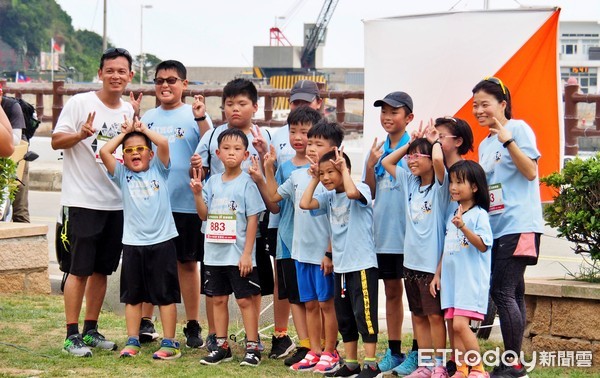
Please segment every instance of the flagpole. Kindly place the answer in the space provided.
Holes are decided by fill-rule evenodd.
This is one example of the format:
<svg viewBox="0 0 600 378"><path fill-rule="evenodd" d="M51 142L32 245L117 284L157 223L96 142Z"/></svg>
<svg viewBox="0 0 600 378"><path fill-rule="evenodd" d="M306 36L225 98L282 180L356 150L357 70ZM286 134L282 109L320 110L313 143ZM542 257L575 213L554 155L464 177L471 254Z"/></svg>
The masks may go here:
<svg viewBox="0 0 600 378"><path fill-rule="evenodd" d="M51 38L51 50L50 48L51 54L51 82L55 81L54 80L54 64L53 66L54 60L54 40L55 39Z"/></svg>

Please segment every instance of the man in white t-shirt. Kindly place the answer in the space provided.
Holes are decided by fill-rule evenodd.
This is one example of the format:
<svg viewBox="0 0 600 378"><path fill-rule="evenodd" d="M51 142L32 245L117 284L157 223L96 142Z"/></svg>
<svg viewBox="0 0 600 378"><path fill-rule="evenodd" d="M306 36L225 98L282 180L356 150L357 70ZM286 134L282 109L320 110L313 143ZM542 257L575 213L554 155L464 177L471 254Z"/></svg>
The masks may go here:
<svg viewBox="0 0 600 378"><path fill-rule="evenodd" d="M112 350L118 349L116 344L105 339L97 330L98 318L105 295L108 276L117 269L122 248L123 216L121 194L117 186L110 180L99 156L99 149L109 140L120 132L124 118L132 119L134 112L132 106L121 98L127 85L133 79L132 58L127 50L120 48L109 48L102 55L97 76L102 80L101 90L74 95L64 106L52 135L52 148L64 150L63 175L61 205L68 208L67 217L68 233L72 258L69 274L64 287L64 298L67 335L63 347L64 351L77 357L92 357L91 347ZM85 293L86 304L83 333L79 333L78 321ZM117 159L123 159L120 146L114 154Z"/></svg>

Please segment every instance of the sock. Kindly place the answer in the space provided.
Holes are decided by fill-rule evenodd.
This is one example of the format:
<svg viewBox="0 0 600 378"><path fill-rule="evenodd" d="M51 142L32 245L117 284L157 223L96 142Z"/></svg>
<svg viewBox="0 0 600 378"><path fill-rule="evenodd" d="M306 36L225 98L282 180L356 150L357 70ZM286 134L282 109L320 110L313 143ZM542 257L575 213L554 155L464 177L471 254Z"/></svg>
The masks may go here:
<svg viewBox="0 0 600 378"><path fill-rule="evenodd" d="M346 359L345 361L345 365L347 366L349 370L353 370L359 367L358 360L352 360Z"/></svg>
<svg viewBox="0 0 600 378"><path fill-rule="evenodd" d="M376 358L366 358L365 356L364 360L364 364L369 366L371 367L375 367L377 365Z"/></svg>
<svg viewBox="0 0 600 378"><path fill-rule="evenodd" d="M389 349L390 349L392 354L395 355L400 356L401 354L401 341L399 340L389 340L388 343Z"/></svg>
<svg viewBox="0 0 600 378"><path fill-rule="evenodd" d="M79 334L78 323L71 323L66 325L67 331L67 338L72 335L77 334Z"/></svg>
<svg viewBox="0 0 600 378"><path fill-rule="evenodd" d="M485 372L485 370L483 366L482 362L478 362L480 363L476 365L471 368L471 370L476 370L481 372Z"/></svg>
<svg viewBox="0 0 600 378"><path fill-rule="evenodd" d="M418 351L418 343L416 339L413 339L413 345L411 351Z"/></svg>
<svg viewBox="0 0 600 378"><path fill-rule="evenodd" d="M152 321L152 318L150 317L142 317L142 320L151 321Z"/></svg>
<svg viewBox="0 0 600 378"><path fill-rule="evenodd" d="M227 338L225 337L217 337L217 346L220 347L227 348Z"/></svg>
<svg viewBox="0 0 600 378"><path fill-rule="evenodd" d="M431 366L432 358L429 356L422 356L419 366L421 366L421 364L423 364L422 366L424 366L428 368L429 370L433 370L434 366Z"/></svg>
<svg viewBox="0 0 600 378"><path fill-rule="evenodd" d="M246 349L249 350L257 350L258 348L258 342L254 341L247 341L246 345Z"/></svg>
<svg viewBox="0 0 600 378"><path fill-rule="evenodd" d="M135 339L139 341L139 335L135 334L137 335L128 335L128 339Z"/></svg>
<svg viewBox="0 0 600 378"><path fill-rule="evenodd" d="M435 367L444 366L445 368L445 365L443 363L443 357L437 357L436 355L435 360Z"/></svg>
<svg viewBox="0 0 600 378"><path fill-rule="evenodd" d="M469 367L466 363L465 361L461 361L459 366L458 362L457 365L457 371L463 372L464 376L468 376L469 374Z"/></svg>
<svg viewBox="0 0 600 378"><path fill-rule="evenodd" d="M275 328L274 332L274 336L277 338L283 337L287 336L287 328L283 328L285 327L281 328Z"/></svg>
<svg viewBox="0 0 600 378"><path fill-rule="evenodd" d="M304 339L301 339L299 342L299 346L308 349L310 349L310 342L308 338Z"/></svg>
<svg viewBox="0 0 600 378"><path fill-rule="evenodd" d="M96 320L85 320L84 323L83 332L84 336L89 331L97 328L97 325L98 321Z"/></svg>

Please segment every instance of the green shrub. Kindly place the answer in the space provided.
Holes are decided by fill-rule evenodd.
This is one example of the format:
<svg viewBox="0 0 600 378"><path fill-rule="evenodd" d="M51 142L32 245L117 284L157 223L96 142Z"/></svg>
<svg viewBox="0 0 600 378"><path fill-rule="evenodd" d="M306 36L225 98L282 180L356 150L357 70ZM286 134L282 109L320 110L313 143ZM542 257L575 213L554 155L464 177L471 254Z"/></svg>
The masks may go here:
<svg viewBox="0 0 600 378"><path fill-rule="evenodd" d="M556 172L546 177L541 178L541 182L556 191L553 203L545 207L544 213L547 224L558 229L560 237L564 237L568 240L575 243L574 253L589 253L591 258L595 261L600 259L600 153L593 157L586 160L577 158L567 163L561 172Z"/></svg>
<svg viewBox="0 0 600 378"><path fill-rule="evenodd" d="M7 192L11 201L12 201L16 192L18 188L18 183L16 179L17 166L14 161L10 158L0 158L0 204L3 203L7 194ZM8 192L5 189L8 188Z"/></svg>

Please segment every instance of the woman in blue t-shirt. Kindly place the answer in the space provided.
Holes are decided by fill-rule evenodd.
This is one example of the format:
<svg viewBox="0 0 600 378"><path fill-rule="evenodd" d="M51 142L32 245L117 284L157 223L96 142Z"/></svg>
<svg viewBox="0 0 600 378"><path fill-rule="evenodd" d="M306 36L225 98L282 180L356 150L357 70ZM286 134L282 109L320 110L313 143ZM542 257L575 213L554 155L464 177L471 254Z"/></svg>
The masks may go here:
<svg viewBox="0 0 600 378"><path fill-rule="evenodd" d="M493 233L491 295L497 306L505 350L519 358L525 328L524 277L526 266L537 263L540 238L543 231L542 213L539 186L537 161L540 157L533 131L524 121L512 119L511 108L511 94L500 78L488 77L478 83L473 89L473 113L480 126L489 128L489 135L479 144L479 162L485 171L490 193L490 222ZM495 368L492 377L525 377L526 372L518 358L514 358L511 366L501 365Z"/></svg>

